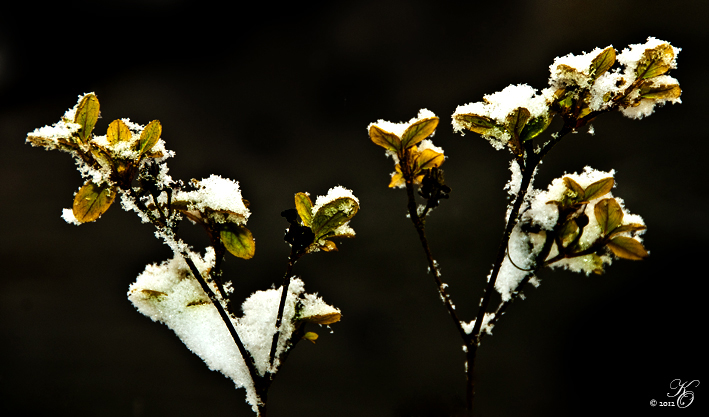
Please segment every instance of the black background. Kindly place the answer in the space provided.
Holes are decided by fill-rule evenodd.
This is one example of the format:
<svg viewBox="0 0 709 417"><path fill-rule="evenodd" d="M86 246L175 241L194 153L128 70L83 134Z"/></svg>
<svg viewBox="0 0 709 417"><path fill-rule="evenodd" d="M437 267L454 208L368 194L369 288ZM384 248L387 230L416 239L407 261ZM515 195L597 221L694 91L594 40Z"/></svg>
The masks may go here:
<svg viewBox="0 0 709 417"><path fill-rule="evenodd" d="M580 172L584 166L617 171L615 195L623 197L630 211L643 216L649 228L644 241L652 256L644 262L616 261L600 278L555 270L541 273L542 287L526 290L527 300L515 302L482 346L478 357L476 411L479 416L561 416L612 413L667 415L677 410L649 406L650 399L665 400L672 379L706 381L705 302L707 214L706 130L707 3L694 1L519 1L513 2L377 1L234 4L161 0L135 1L65 1L43 6L27 1L0 15L0 216L3 220L0 244L0 414L8 416L244 416L253 415L230 380L210 370L166 328L137 313L124 294L145 265L172 257L169 249L153 238L151 228L115 206L96 223L74 227L59 217L82 182L67 154L44 152L23 143L27 132L57 121L82 93L95 91L101 103L100 135L112 119L127 117L142 124L159 118L168 147L178 154L169 164L173 178L186 180L217 174L238 180L253 212L249 225L257 240L257 255L249 262L229 257L225 273L234 279L237 301L282 279L288 248L281 238L287 223L278 213L293 206L293 193L303 190L319 196L338 183L355 191L362 209L351 223L358 237L339 243L340 252L308 256L295 266L310 291L343 310L343 321L321 331L317 345L299 344L269 390L270 416L441 416L458 414L463 404L465 380L461 342L439 299L405 209L405 192L386 188L394 165L367 137L366 125L379 119L407 121L425 106L442 118L433 142L446 150L445 176L454 193L428 220L429 238L461 317L472 320L503 229L509 154L495 151L477 135L454 135L448 121L456 107L513 84L523 83L545 88L553 57L614 45L619 51L652 35L682 49L674 75L683 87L682 104L659 108L651 117L638 121L611 114L594 121L596 135L571 134L547 156L535 183L540 189L565 172ZM683 414L698 416L709 396L702 384L694 389L695 401ZM184 225L185 238L201 249L208 241L194 227Z"/></svg>

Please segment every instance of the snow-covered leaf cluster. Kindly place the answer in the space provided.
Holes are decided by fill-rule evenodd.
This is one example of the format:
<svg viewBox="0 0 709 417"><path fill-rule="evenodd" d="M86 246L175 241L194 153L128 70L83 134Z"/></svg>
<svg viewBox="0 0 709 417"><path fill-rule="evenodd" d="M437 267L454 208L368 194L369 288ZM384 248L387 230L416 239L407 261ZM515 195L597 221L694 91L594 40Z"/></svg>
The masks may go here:
<svg viewBox="0 0 709 417"><path fill-rule="evenodd" d="M679 103L681 92L678 81L665 73L677 67L676 58L680 50L666 42L650 37L646 43L631 45L616 56L616 50L611 46L578 55L571 54L556 58L550 68L549 86L539 91L525 84L511 85L501 91L484 96L482 101L459 106L453 114L452 121L454 130L463 134L466 129L480 134L488 140L495 149L509 148L517 155L522 143L537 136L547 128L555 115L559 114L570 128L575 129L585 125L600 112L618 109L627 117L640 118L650 115L656 106L668 103ZM620 65L614 69L616 62Z"/></svg>
<svg viewBox="0 0 709 417"><path fill-rule="evenodd" d="M259 400L247 366L217 310L191 273L190 269L182 256L177 255L172 259L159 264L148 265L129 288L128 298L140 312L155 321L163 323L173 330L191 351L203 359L210 369L219 371L234 381L236 388L245 388L247 401L255 410ZM277 358L272 367L268 362L282 288L254 292L242 303L242 317L229 316L245 348L254 359L257 370L262 377L266 372L275 372L280 365ZM290 346L293 333L301 321L315 321L319 318L328 317L329 321L319 323L326 324L339 320L340 311L326 303L315 294L305 294L303 281L296 278L290 281L276 355L278 359ZM201 273L206 276L208 270L214 267L215 252L210 246L203 257L193 252L187 254ZM218 290L212 282L213 291Z"/></svg>

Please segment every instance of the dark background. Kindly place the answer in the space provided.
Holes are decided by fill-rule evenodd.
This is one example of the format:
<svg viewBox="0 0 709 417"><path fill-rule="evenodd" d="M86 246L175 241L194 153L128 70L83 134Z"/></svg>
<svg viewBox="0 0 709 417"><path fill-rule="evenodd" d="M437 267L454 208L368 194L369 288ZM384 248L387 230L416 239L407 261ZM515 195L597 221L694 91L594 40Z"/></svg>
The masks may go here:
<svg viewBox="0 0 709 417"><path fill-rule="evenodd" d="M619 51L652 35L682 48L674 75L683 87L682 104L660 108L651 117L637 122L611 113L594 122L596 135L571 134L547 156L535 183L540 189L565 172L580 172L584 166L617 171L615 193L648 223L645 243L652 256L644 262L616 261L600 278L555 270L541 273L542 287L526 290L527 300L515 302L482 346L478 357L476 411L479 416L557 416L606 414L667 415L677 410L649 406L650 399L665 400L673 378L702 381L685 415L698 415L707 402L705 319L707 168L706 99L707 3L695 1L522 1L510 2L396 1L308 2L241 4L160 0L136 1L66 1L47 6L22 1L0 15L0 215L3 221L0 243L0 416L248 416L252 413L230 380L210 370L167 329L136 312L124 294L145 265L172 257L169 249L153 238L151 228L116 206L95 223L74 227L59 217L82 182L69 156L24 145L26 133L56 121L83 93L96 91L103 112L96 131L102 135L110 121L124 117L143 124L159 118L168 147L178 154L169 164L174 179L204 178L213 173L238 180L253 212L249 225L257 240L257 255L249 262L229 257L225 273L234 280L237 300L280 281L289 249L281 239L287 223L278 214L293 205L293 193L303 190L319 196L338 183L355 191L362 209L351 223L358 237L339 243L340 252L308 256L295 266L310 291L343 310L343 321L321 331L317 345L299 344L270 389L269 413L273 416L447 416L460 412L464 397L463 346L439 299L412 226L405 216L405 192L386 188L394 165L367 137L366 126L375 120L407 121L425 106L442 118L433 142L446 150L445 175L454 193L428 220L430 243L462 318L472 320L503 229L509 154L495 151L477 135L454 135L448 121L456 107L518 82L544 89L554 57L612 45ZM188 240L200 248L208 241L187 223L183 228Z"/></svg>

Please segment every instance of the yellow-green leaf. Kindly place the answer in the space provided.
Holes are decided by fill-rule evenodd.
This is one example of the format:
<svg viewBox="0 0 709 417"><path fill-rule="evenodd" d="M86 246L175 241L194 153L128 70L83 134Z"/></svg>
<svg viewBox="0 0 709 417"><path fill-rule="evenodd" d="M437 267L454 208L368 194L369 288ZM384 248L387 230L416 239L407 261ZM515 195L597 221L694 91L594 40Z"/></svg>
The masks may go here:
<svg viewBox="0 0 709 417"><path fill-rule="evenodd" d="M606 235L613 231L617 227L621 224L624 216L622 209L616 200L611 197L598 201L594 207L594 213L597 221L602 230L602 234Z"/></svg>
<svg viewBox="0 0 709 417"><path fill-rule="evenodd" d="M655 77L663 74L670 69L672 60L674 59L674 52L672 46L666 43L651 49L646 50L638 62L636 69L636 75L638 79L645 79Z"/></svg>
<svg viewBox="0 0 709 417"><path fill-rule="evenodd" d="M671 85L645 86L640 87L639 92L640 97L646 99L656 99L671 100L679 98L681 95L681 88L676 83Z"/></svg>
<svg viewBox="0 0 709 417"><path fill-rule="evenodd" d="M507 129L515 138L519 138L525 126L531 115L528 109L521 107L517 108L507 115L506 120L506 125Z"/></svg>
<svg viewBox="0 0 709 417"><path fill-rule="evenodd" d="M86 143L90 137L99 116L99 110L100 106L97 97L93 94L88 94L83 97L76 110L74 118L74 122L81 126L77 132L82 143Z"/></svg>
<svg viewBox="0 0 709 417"><path fill-rule="evenodd" d="M401 186L405 184L405 181L399 164L398 163L395 167L395 172L392 174L391 179L389 186L389 188L392 188Z"/></svg>
<svg viewBox="0 0 709 417"><path fill-rule="evenodd" d="M107 184L97 185L91 181L87 181L81 188L75 196L72 209L74 217L81 223L91 222L97 219L108 210L115 198L116 194L114 187Z"/></svg>
<svg viewBox="0 0 709 417"><path fill-rule="evenodd" d="M626 232L634 232L643 230L647 229L645 228L647 227L641 224L633 223L634 224L623 225L616 227L608 236L609 238L618 234Z"/></svg>
<svg viewBox="0 0 709 417"><path fill-rule="evenodd" d="M319 337L317 333L311 332L307 332L301 337L305 340L307 340L315 344L318 338Z"/></svg>
<svg viewBox="0 0 709 417"><path fill-rule="evenodd" d="M298 213L302 221L304 226L310 227L312 222L312 209L313 205L311 200L307 194L300 192L295 194L295 206Z"/></svg>
<svg viewBox="0 0 709 417"><path fill-rule="evenodd" d="M613 47L609 47L604 49L601 53L594 58L589 69L589 73L592 79L594 80L598 79L601 75L607 71L614 65L616 58L616 52Z"/></svg>
<svg viewBox="0 0 709 417"><path fill-rule="evenodd" d="M138 152L142 155L151 150L153 146L157 143L160 137L162 129L160 122L157 120L153 120L144 128L141 134L138 144Z"/></svg>
<svg viewBox="0 0 709 417"><path fill-rule="evenodd" d="M330 313L313 315L305 317L301 317L300 320L304 321L318 324L323 325L328 325L340 321L341 317L341 313L337 312L332 312Z"/></svg>
<svg viewBox="0 0 709 417"><path fill-rule="evenodd" d="M564 177L563 180L567 188L575 194L574 200L583 200L585 192L584 188L571 178L569 177Z"/></svg>
<svg viewBox="0 0 709 417"><path fill-rule="evenodd" d="M612 239L606 246L613 252L613 254L620 258L632 260L641 260L647 258L649 254L642 244L638 241L632 238L619 236Z"/></svg>
<svg viewBox="0 0 709 417"><path fill-rule="evenodd" d="M567 245L571 242L577 237L579 232L579 228L575 220L571 219L564 224L559 232L559 235L563 244L563 245Z"/></svg>
<svg viewBox="0 0 709 417"><path fill-rule="evenodd" d="M401 141L399 137L392 133L385 131L377 126L376 125L372 125L369 130L370 139L376 144L383 147L388 150L398 152L401 147Z"/></svg>
<svg viewBox="0 0 709 417"><path fill-rule="evenodd" d="M595 182L586 187L583 197L584 201L589 201L603 196L609 193L612 189L614 185L614 179L611 177L609 177Z"/></svg>
<svg viewBox="0 0 709 417"><path fill-rule="evenodd" d="M131 132L127 125L121 120L117 119L110 123L107 132L107 140L109 144L114 145L120 142L128 142L131 140L132 136Z"/></svg>
<svg viewBox="0 0 709 417"><path fill-rule="evenodd" d="M329 240L325 240L322 244L318 243L318 248L323 251L326 252L338 251L338 249L335 243Z"/></svg>
<svg viewBox="0 0 709 417"><path fill-rule="evenodd" d="M445 158L444 154L435 151L431 149L425 149L416 155L415 160L415 172L417 173L422 170L438 167L444 162Z"/></svg>
<svg viewBox="0 0 709 417"><path fill-rule="evenodd" d="M230 223L226 223L221 227L220 232L221 240L227 250L233 255L243 259L249 259L253 257L255 253L255 242L251 232L245 227Z"/></svg>
<svg viewBox="0 0 709 417"><path fill-rule="evenodd" d="M340 197L321 206L312 218L311 230L315 235L315 242L326 236L342 225L350 220L357 212L359 208L358 203L353 199L349 197Z"/></svg>
<svg viewBox="0 0 709 417"><path fill-rule="evenodd" d="M520 141L523 142L530 140L542 133L548 128L551 123L553 116L541 116L529 120L522 131L520 135Z"/></svg>
<svg viewBox="0 0 709 417"><path fill-rule="evenodd" d="M402 135L401 140L401 144L404 149L417 144L431 135L435 130L439 122L437 117L428 118L420 120L410 125Z"/></svg>
<svg viewBox="0 0 709 417"><path fill-rule="evenodd" d="M478 134L485 135L489 134L492 130L501 128L490 118L485 116L481 116L473 114L460 114L454 116L456 120L466 128L466 129Z"/></svg>

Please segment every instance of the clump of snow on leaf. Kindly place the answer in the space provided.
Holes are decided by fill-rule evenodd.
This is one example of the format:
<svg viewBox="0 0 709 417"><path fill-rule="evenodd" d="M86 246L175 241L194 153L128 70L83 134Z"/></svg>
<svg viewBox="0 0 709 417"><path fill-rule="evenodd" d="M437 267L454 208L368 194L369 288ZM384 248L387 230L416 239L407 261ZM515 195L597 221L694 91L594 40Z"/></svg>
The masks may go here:
<svg viewBox="0 0 709 417"><path fill-rule="evenodd" d="M179 191L173 194L173 200L187 202L189 209L201 212L210 211L223 211L226 215L218 215L214 213L213 218L218 222L232 222L239 225L245 224L250 214L250 212L244 203L238 182L215 175L211 175L210 177L202 180L192 182L196 189L192 191Z"/></svg>
<svg viewBox="0 0 709 417"><path fill-rule="evenodd" d="M508 115L518 108L526 108L530 113L532 119L542 116L547 116L549 112L547 100L543 95L537 94L537 90L526 84L509 85L501 91L483 96L483 101L458 106L452 117L453 130L464 135L466 127L456 116L470 114L489 118L499 124L504 125ZM491 129L488 134L483 135L498 150L503 148L510 138L510 133L503 129Z"/></svg>
<svg viewBox="0 0 709 417"><path fill-rule="evenodd" d="M259 400L247 367L235 343L217 310L192 274L187 264L180 255L160 264L148 265L129 288L128 298L140 312L154 320L165 324L175 332L190 350L204 360L210 369L219 371L234 381L237 388L245 388L247 401L256 412ZM230 318L245 347L254 358L256 367L260 375L278 368L280 362L276 361L271 369L269 362L269 356L282 289L282 288L254 292L242 305L243 316L239 318L232 316ZM276 358L288 348L288 343L295 328L294 319L299 303L311 310L340 312L314 295L305 294L303 281L294 277L289 286ZM192 252L187 253L203 275L214 266L215 258L214 249L209 247L204 257Z"/></svg>
<svg viewBox="0 0 709 417"><path fill-rule="evenodd" d="M381 119L374 123L370 123L367 127L367 132L374 125L387 132L392 133L399 137L401 137L408 127L417 122L421 120L436 117L436 116L433 112L425 108L420 110L417 116L411 119L407 122L403 122L395 123L387 121Z"/></svg>

